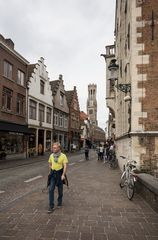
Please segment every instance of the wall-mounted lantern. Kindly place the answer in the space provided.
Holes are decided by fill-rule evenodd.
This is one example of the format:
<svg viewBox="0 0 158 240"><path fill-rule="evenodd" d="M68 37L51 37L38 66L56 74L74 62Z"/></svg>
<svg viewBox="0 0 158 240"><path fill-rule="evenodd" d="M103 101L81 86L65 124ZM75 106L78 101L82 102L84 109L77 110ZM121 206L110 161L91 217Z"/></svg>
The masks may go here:
<svg viewBox="0 0 158 240"><path fill-rule="evenodd" d="M115 86L117 89L125 93L130 92L131 90L131 85L130 83L124 84L118 84L118 72L119 66L120 65L116 64L116 59L112 59L108 67L109 71L110 71L110 75L109 80L112 81L117 81L117 84Z"/></svg>

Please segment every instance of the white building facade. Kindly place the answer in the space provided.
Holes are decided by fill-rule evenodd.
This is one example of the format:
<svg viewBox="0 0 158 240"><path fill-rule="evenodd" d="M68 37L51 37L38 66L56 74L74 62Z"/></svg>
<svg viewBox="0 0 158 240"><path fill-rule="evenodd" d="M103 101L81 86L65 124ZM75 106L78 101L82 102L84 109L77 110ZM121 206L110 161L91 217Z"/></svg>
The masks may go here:
<svg viewBox="0 0 158 240"><path fill-rule="evenodd" d="M48 72L46 71L46 67L44 63L44 59L41 57L37 64L33 64L29 66L29 79L28 102L28 125L31 130L32 130L32 134L29 138L29 155L42 155L46 152L51 150L52 137L53 133L53 98L50 84L48 76Z"/></svg>

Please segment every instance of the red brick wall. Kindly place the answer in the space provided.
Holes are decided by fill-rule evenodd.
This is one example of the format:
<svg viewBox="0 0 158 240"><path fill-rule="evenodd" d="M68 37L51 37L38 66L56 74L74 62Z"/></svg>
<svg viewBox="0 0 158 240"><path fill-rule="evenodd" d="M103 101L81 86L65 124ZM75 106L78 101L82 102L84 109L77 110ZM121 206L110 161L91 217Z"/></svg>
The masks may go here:
<svg viewBox="0 0 158 240"><path fill-rule="evenodd" d="M16 83L17 78L17 74L18 70L19 69L25 73L26 78L27 80L27 66L23 61L19 59L12 53L0 44L0 120L9 121L7 122L12 122L20 124L24 124L27 122L26 115L26 87L21 86ZM3 86L13 90L13 98L12 107L13 105L12 112L10 113L8 113L2 110L2 94ZM16 113L16 98L18 93L24 96L25 96L24 111L24 116L18 116ZM13 65L13 79L11 80L3 76L4 70L3 68L4 64L4 60L8 61L9 62Z"/></svg>
<svg viewBox="0 0 158 240"><path fill-rule="evenodd" d="M141 43L144 44L144 51L139 52L139 55L149 55L149 64L143 64L137 65L138 74L147 74L147 80L143 82L143 78L138 84L138 88L145 88L145 96L139 99L142 104L142 111L147 113L147 118L140 118L139 123L143 125L145 131L158 131L158 0L146 0L141 4L142 10L142 19L137 17L137 22L142 20L146 25L142 28L138 28L136 31L142 33L142 37L137 38L137 43ZM142 154L142 165L150 171L156 171L158 163L158 157L155 153L155 136L150 137L149 135L145 137L142 143L143 145L145 141L146 151L145 155ZM152 10L153 12L153 20L152 17ZM154 23L154 26L151 25Z"/></svg>

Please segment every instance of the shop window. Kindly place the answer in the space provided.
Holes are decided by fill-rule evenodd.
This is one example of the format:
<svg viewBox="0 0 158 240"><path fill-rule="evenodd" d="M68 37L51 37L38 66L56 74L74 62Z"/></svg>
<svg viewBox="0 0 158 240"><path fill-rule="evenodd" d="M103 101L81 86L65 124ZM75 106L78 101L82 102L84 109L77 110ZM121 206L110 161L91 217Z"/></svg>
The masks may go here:
<svg viewBox="0 0 158 240"><path fill-rule="evenodd" d="M10 79L12 79L13 67L13 65L6 61L4 61L4 76Z"/></svg>
<svg viewBox="0 0 158 240"><path fill-rule="evenodd" d="M29 136L29 157L34 156L36 153L36 130L35 129L31 129L33 133L31 133L33 134Z"/></svg>
<svg viewBox="0 0 158 240"><path fill-rule="evenodd" d="M47 107L47 123L51 123L51 108Z"/></svg>
<svg viewBox="0 0 158 240"><path fill-rule="evenodd" d="M44 122L45 119L44 118L45 106L41 104L39 104L39 120L40 122Z"/></svg>
<svg viewBox="0 0 158 240"><path fill-rule="evenodd" d="M21 134L19 133L13 133L11 132L3 133L1 131L0 136L0 152L4 152L7 157L7 155L23 153L24 151L24 137L22 133Z"/></svg>
<svg viewBox="0 0 158 240"><path fill-rule="evenodd" d="M17 98L16 109L17 114L24 115L24 105L25 97L23 95L19 94L17 94Z"/></svg>
<svg viewBox="0 0 158 240"><path fill-rule="evenodd" d="M50 151L51 149L51 131L46 131L46 151Z"/></svg>
<svg viewBox="0 0 158 240"><path fill-rule="evenodd" d="M12 107L12 103L13 91L7 88L3 87L2 98L2 107L4 110L11 111Z"/></svg>
<svg viewBox="0 0 158 240"><path fill-rule="evenodd" d="M37 105L37 103L35 101L31 100L29 102L29 118L35 120L36 120Z"/></svg>
<svg viewBox="0 0 158 240"><path fill-rule="evenodd" d="M18 74L17 83L23 86L25 86L25 74L20 70L18 70Z"/></svg>

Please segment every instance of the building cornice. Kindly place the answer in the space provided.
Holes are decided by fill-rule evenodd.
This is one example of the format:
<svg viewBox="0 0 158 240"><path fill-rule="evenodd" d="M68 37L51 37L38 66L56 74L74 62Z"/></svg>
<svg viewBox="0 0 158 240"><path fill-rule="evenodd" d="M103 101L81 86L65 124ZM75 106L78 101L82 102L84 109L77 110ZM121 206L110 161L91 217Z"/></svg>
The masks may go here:
<svg viewBox="0 0 158 240"><path fill-rule="evenodd" d="M132 136L156 136L154 135L158 136L158 131L148 131L140 132L136 132L132 131L134 132L125 133L124 135L119 136L115 138L116 141L119 140L127 138L130 138Z"/></svg>
<svg viewBox="0 0 158 240"><path fill-rule="evenodd" d="M12 49L2 42L0 40L0 46L6 50L11 54L15 56L15 57L19 59L23 62L28 65L29 63L25 58L16 51L13 49Z"/></svg>

